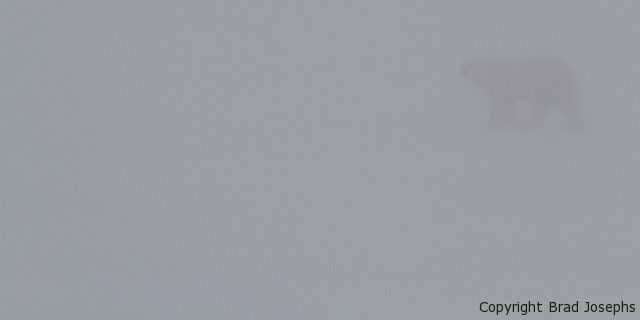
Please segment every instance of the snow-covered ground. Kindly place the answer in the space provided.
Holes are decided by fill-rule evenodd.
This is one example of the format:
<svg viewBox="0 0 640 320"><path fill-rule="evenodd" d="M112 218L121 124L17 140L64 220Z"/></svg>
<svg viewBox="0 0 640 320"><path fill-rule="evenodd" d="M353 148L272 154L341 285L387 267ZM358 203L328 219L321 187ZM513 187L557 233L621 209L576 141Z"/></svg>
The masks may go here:
<svg viewBox="0 0 640 320"><path fill-rule="evenodd" d="M327 130L328 139L262 142L233 148L197 148L39 150L13 151L4 156L3 176L2 253L3 312L9 316L31 315L37 318L156 319L190 318L289 319L425 318L436 315L443 318L477 317L477 304L482 301L510 301L514 299L616 299L637 297L638 244L638 208L639 154L632 147L637 135L605 130L524 132L471 129L464 131L375 131L376 137L342 136L339 130Z"/></svg>

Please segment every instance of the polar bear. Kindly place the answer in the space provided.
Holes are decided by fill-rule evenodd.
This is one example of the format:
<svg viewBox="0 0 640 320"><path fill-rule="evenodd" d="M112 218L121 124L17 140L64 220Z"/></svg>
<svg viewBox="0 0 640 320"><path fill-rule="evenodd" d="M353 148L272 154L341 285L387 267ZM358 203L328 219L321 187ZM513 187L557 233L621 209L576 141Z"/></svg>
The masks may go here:
<svg viewBox="0 0 640 320"><path fill-rule="evenodd" d="M492 128L497 128L505 124L520 128L541 128L547 115L552 107L558 108L566 119L568 128L579 129L584 127L584 122L577 94L577 86L575 77L570 67L560 60L549 58L530 58L516 60L490 59L469 61L462 63L461 70L463 77L483 90L486 94L490 104L490 118L488 126ZM516 119L516 106L518 102L530 103L528 120Z"/></svg>

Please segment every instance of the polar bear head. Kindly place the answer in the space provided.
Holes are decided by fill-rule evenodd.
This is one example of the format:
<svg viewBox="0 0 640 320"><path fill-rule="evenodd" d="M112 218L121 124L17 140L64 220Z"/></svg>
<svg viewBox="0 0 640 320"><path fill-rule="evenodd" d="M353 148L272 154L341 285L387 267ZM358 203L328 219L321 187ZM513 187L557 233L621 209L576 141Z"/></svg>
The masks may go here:
<svg viewBox="0 0 640 320"><path fill-rule="evenodd" d="M497 60L475 60L471 61L467 61L462 63L460 67L462 76L470 82L480 87L486 87L494 83L500 76L501 69L505 66L505 61Z"/></svg>

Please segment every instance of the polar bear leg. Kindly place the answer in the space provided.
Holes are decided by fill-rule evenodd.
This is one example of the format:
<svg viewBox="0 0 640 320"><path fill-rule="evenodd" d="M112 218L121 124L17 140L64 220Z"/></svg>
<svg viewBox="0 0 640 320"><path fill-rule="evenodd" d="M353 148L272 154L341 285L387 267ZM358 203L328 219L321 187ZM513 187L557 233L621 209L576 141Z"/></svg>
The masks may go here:
<svg viewBox="0 0 640 320"><path fill-rule="evenodd" d="M504 124L513 125L516 123L515 112L515 103L503 100L492 100L490 108L490 116L488 126L486 127L495 129L500 127Z"/></svg>
<svg viewBox="0 0 640 320"><path fill-rule="evenodd" d="M528 128L534 129L538 129L543 127L545 119L549 113L551 108L551 104L541 103L532 103L529 112L529 119L527 125Z"/></svg>

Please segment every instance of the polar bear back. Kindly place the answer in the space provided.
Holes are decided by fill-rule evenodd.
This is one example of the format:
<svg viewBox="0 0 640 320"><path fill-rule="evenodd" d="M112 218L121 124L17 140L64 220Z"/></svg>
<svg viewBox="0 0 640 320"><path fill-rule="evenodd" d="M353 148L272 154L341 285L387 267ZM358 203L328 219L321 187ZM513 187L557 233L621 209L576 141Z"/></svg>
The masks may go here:
<svg viewBox="0 0 640 320"><path fill-rule="evenodd" d="M528 101L542 103L563 103L576 98L576 79L570 67L560 60L549 58L530 58L516 60L494 59L468 61L462 64L463 73L467 79L487 92L488 96L517 101Z"/></svg>

